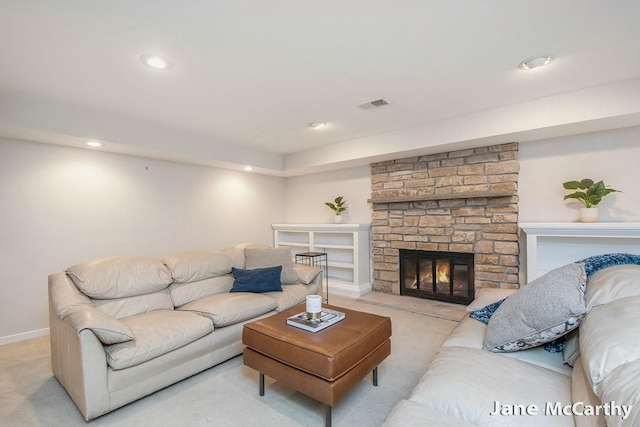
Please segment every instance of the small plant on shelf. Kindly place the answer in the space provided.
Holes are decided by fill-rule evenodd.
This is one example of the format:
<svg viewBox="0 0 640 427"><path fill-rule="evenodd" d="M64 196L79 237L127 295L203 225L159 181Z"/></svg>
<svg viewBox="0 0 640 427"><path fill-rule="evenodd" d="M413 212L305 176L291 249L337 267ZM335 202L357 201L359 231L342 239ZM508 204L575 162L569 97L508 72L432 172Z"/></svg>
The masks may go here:
<svg viewBox="0 0 640 427"><path fill-rule="evenodd" d="M325 202L325 205L329 207L330 209L334 211L335 215L334 220L335 223L342 223L342 213L346 211L349 208L346 204L346 200L341 196L337 196L333 202Z"/></svg>
<svg viewBox="0 0 640 427"><path fill-rule="evenodd" d="M564 200L573 199L577 200L583 203L586 208L591 208L599 204L604 196L614 192L621 192L617 189L607 188L602 180L594 183L592 179L587 178L580 181L568 181L563 183L563 187L568 190L577 190L574 192L564 196Z"/></svg>
<svg viewBox="0 0 640 427"><path fill-rule="evenodd" d="M601 201L604 196L614 192L619 192L619 190L607 188L602 180L595 182L591 179L586 178L579 181L568 181L563 183L563 187L568 190L576 190L572 193L564 196L564 200L571 199L579 201L586 207L580 209L580 222L597 222L598 218L598 208L596 207Z"/></svg>

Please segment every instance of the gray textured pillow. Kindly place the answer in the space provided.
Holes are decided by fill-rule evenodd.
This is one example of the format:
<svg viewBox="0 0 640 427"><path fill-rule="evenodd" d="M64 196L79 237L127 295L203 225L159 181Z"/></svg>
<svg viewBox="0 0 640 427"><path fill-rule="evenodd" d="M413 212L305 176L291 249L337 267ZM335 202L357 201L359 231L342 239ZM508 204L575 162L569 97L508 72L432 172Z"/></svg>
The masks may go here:
<svg viewBox="0 0 640 427"><path fill-rule="evenodd" d="M279 266L282 266L281 280L282 284L292 284L297 282L298 278L295 270L290 248L286 247L281 247L277 248L245 248L246 269L252 269Z"/></svg>
<svg viewBox="0 0 640 427"><path fill-rule="evenodd" d="M552 341L578 327L586 312L584 297L586 282L585 264L574 263L555 269L524 286L504 301L492 316L488 324L483 349L495 352L509 352L527 349Z"/></svg>

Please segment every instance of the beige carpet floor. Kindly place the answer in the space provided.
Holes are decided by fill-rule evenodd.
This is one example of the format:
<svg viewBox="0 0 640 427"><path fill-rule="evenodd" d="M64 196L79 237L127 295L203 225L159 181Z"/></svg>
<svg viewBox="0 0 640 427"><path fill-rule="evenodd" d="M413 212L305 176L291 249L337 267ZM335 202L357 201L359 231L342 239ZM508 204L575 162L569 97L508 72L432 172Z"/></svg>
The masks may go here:
<svg viewBox="0 0 640 427"><path fill-rule="evenodd" d="M137 427L186 426L258 426L263 427L324 426L324 405L268 378L264 397L258 395L258 373L244 366L239 356L87 423L83 419L70 398L52 375L49 362L50 352L48 336L16 343L0 346L0 427L74 426L133 426ZM392 353L379 367L379 386L373 388L370 377L357 384L333 409L333 426L379 426L396 403L409 395L444 340L457 323L440 317L413 312L409 306L404 309L336 296L332 296L330 304L391 317L392 323Z"/></svg>

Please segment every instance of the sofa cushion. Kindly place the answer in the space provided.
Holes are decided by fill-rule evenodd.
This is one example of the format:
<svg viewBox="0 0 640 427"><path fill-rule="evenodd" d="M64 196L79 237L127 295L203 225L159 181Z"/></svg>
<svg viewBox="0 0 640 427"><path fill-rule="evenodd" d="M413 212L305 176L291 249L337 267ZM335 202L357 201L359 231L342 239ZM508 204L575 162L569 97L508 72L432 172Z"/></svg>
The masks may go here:
<svg viewBox="0 0 640 427"><path fill-rule="evenodd" d="M640 383L640 359L637 359L632 362L621 365L614 370L604 379L600 385L600 396L602 402L614 402L619 405L631 406L627 416L625 417L619 413L615 413L606 416L607 424L608 427L636 427L640 425L640 394L637 387Z"/></svg>
<svg viewBox="0 0 640 427"><path fill-rule="evenodd" d="M69 267L66 272L80 290L89 297L96 299L105 299L120 298L146 294L167 288L172 281L171 272L161 261L147 257L135 256L123 256L95 260Z"/></svg>
<svg viewBox="0 0 640 427"><path fill-rule="evenodd" d="M232 262L232 266L238 268L246 269L245 248L269 248L270 246L265 244L259 243L242 243L233 246L222 249L220 251L231 258Z"/></svg>
<svg viewBox="0 0 640 427"><path fill-rule="evenodd" d="M602 305L620 298L631 296L640 296L640 265L620 265L597 271L588 279L585 294L585 302L588 309Z"/></svg>
<svg viewBox="0 0 640 427"><path fill-rule="evenodd" d="M382 427L403 427L426 426L449 427L476 427L474 425L437 410L433 409L411 400L402 400L395 406L387 416Z"/></svg>
<svg viewBox="0 0 640 427"><path fill-rule="evenodd" d="M211 320L193 313L173 310L169 311L154 311L124 319L123 322L134 332L135 340L105 347L108 365L115 370L134 366L174 350L190 343L212 332L213 328Z"/></svg>
<svg viewBox="0 0 640 427"><path fill-rule="evenodd" d="M169 288L174 307L180 307L188 303L207 296L223 293L227 293L232 289L234 277L230 273L225 275L186 283L172 283Z"/></svg>
<svg viewBox="0 0 640 427"><path fill-rule="evenodd" d="M466 315L454 329L443 344L443 347L453 347L453 346L482 349L487 325L476 320ZM564 375L571 376L571 368L564 364L560 354L553 354L546 351L541 347L533 348L516 352L500 353L500 355L520 360L550 369Z"/></svg>
<svg viewBox="0 0 640 427"><path fill-rule="evenodd" d="M317 294L320 290L318 285L311 285L294 284L290 285L282 285L282 292L268 292L263 295L268 296L276 301L277 305L275 311L280 312L294 306L305 302L307 295Z"/></svg>
<svg viewBox="0 0 640 427"><path fill-rule="evenodd" d="M598 386L611 372L620 366L640 359L640 342L637 338L637 328L640 323L640 297L626 297L595 308L588 315L581 326L579 338L582 363L594 390L598 395Z"/></svg>
<svg viewBox="0 0 640 427"><path fill-rule="evenodd" d="M530 363L482 350L458 347L446 347L440 351L413 391L410 400L417 402L478 426L502 426L506 427L523 426L561 426L574 427L573 415L564 415L550 416L545 415L545 406L547 402L557 403L562 406L571 404L571 378L542 367ZM497 402L506 405L535 405L539 409L537 415L492 415Z"/></svg>
<svg viewBox="0 0 640 427"><path fill-rule="evenodd" d="M458 324L448 336L442 346L447 347L455 346L482 349L484 336L486 331L486 324L477 321L469 316L464 316Z"/></svg>
<svg viewBox="0 0 640 427"><path fill-rule="evenodd" d="M178 253L164 257L161 261L171 270L174 283L187 283L224 275L231 272L232 262L231 258L219 251L207 250L201 250Z"/></svg>
<svg viewBox="0 0 640 427"><path fill-rule="evenodd" d="M294 284L297 280L297 274L295 270L290 248L286 247L270 248L255 248L249 247L245 249L246 269L252 269L278 266L282 266L281 280L282 284Z"/></svg>
<svg viewBox="0 0 640 427"><path fill-rule="evenodd" d="M143 295L122 298L108 299L97 299L93 300L93 304L102 311L118 319L121 319L156 310L171 310L174 308L168 288L160 291Z"/></svg>
<svg viewBox="0 0 640 427"><path fill-rule="evenodd" d="M275 309L277 305L275 300L262 294L252 293L228 293L209 296L183 306L178 310L194 312L211 320L216 327L221 327L241 322L259 316Z"/></svg>
<svg viewBox="0 0 640 427"><path fill-rule="evenodd" d="M123 322L115 318L92 306L77 306L69 311L63 319L72 326L78 333L85 329L90 329L98 338L105 345L115 344L132 340L134 337L133 331Z"/></svg>
<svg viewBox="0 0 640 427"><path fill-rule="evenodd" d="M282 265L273 267L250 269L242 269L232 268L232 273L234 277L233 286L229 292L253 292L257 293L275 291L282 291L281 282Z"/></svg>
<svg viewBox="0 0 640 427"><path fill-rule="evenodd" d="M307 285L312 283L318 276L322 271L317 267L306 265L298 264L294 264L294 269L296 273L297 277L297 282Z"/></svg>
<svg viewBox="0 0 640 427"><path fill-rule="evenodd" d="M585 406L593 407L602 404L599 398L594 393L583 369L582 363L579 357L575 362L572 374L572 398L573 402L583 402ZM607 421L602 413L587 416L583 415L578 415L574 416L576 427L607 427Z"/></svg>
<svg viewBox="0 0 640 427"><path fill-rule="evenodd" d="M552 341L578 327L586 312L584 297L586 278L584 264L570 264L554 270L529 283L507 298L492 315L488 325L484 348L495 352L516 351L533 347Z"/></svg>

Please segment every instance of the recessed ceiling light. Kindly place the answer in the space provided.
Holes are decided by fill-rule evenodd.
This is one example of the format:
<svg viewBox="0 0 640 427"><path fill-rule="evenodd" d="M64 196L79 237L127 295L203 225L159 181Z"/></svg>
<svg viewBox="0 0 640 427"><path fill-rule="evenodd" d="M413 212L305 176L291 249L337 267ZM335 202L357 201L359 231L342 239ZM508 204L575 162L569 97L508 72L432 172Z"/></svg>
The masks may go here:
<svg viewBox="0 0 640 427"><path fill-rule="evenodd" d="M327 123L323 122L313 122L309 124L309 127L315 130L323 128L327 126Z"/></svg>
<svg viewBox="0 0 640 427"><path fill-rule="evenodd" d="M86 141L86 145L87 145L94 148L98 148L104 145L100 142L96 141Z"/></svg>
<svg viewBox="0 0 640 427"><path fill-rule="evenodd" d="M160 70L169 70L172 66L171 62L168 60L159 56L153 55L143 55L139 58L144 64L152 68Z"/></svg>
<svg viewBox="0 0 640 427"><path fill-rule="evenodd" d="M243 169L246 171L248 171L248 172L253 170L253 167L248 165L246 167L245 165Z"/></svg>
<svg viewBox="0 0 640 427"><path fill-rule="evenodd" d="M552 56L539 56L537 57L533 57L529 58L520 63L519 68L526 70L529 70L545 66L552 62Z"/></svg>

